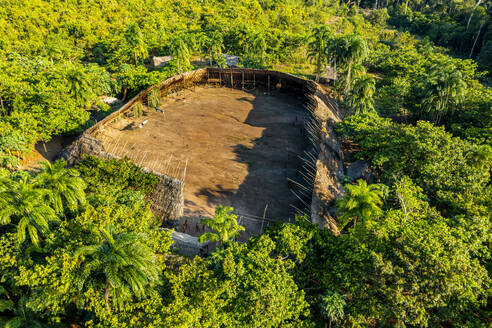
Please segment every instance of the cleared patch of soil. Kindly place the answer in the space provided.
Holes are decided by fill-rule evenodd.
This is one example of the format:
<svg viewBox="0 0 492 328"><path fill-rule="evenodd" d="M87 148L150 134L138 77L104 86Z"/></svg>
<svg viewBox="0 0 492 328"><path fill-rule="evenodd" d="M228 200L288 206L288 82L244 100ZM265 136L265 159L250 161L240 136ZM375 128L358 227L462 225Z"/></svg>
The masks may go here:
<svg viewBox="0 0 492 328"><path fill-rule="evenodd" d="M77 136L70 135L68 136L56 136L52 137L51 141L44 143L45 142L40 142L35 145L34 150L26 155L22 160L20 164L20 170L32 170L40 167L40 163L45 161L54 162L60 153L65 147L69 145L75 140Z"/></svg>
<svg viewBox="0 0 492 328"><path fill-rule="evenodd" d="M238 213L262 217L266 211L266 217L274 219L292 218L295 212L290 203L299 207L297 199L290 190L287 177L297 180L296 174L301 165L297 156L302 154L307 145L302 127L307 115L301 98L283 93L268 94L257 90L251 92L219 87L205 86L182 91L162 99L161 113L147 107L140 118L123 116L107 126L97 137L103 141L106 149L119 156L126 155L139 164L165 174L183 177L186 165L185 188L185 218L189 219L190 230L195 230L194 218L202 216L212 216L216 205L233 206Z"/></svg>

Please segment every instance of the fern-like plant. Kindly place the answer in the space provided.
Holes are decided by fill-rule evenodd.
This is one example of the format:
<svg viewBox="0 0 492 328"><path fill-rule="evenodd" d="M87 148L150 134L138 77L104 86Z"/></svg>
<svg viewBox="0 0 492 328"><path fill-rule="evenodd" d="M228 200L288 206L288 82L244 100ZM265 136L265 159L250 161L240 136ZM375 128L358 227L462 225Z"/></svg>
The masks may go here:
<svg viewBox="0 0 492 328"><path fill-rule="evenodd" d="M138 118L142 116L143 112L143 104L140 102L138 102L133 108L133 114L134 118Z"/></svg>
<svg viewBox="0 0 492 328"><path fill-rule="evenodd" d="M149 108L157 108L160 106L161 102L161 93L159 88L153 88L149 93L147 99Z"/></svg>

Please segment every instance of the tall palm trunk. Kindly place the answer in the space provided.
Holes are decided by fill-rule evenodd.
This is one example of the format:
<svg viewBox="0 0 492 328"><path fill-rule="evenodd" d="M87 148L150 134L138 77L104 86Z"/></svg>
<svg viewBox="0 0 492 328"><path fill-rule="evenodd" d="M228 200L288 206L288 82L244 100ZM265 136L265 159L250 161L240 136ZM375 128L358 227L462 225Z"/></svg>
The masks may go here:
<svg viewBox="0 0 492 328"><path fill-rule="evenodd" d="M338 78L337 71L337 61L335 60L333 61L334 77L334 81L337 81L337 76Z"/></svg>
<svg viewBox="0 0 492 328"><path fill-rule="evenodd" d="M349 63L347 75L346 80L345 94L346 93L349 91L350 87L351 72L353 61L353 59L351 58Z"/></svg>
<svg viewBox="0 0 492 328"><path fill-rule="evenodd" d="M467 25L466 29L467 31L469 26L474 13L474 12L476 9L480 4L482 0L477 0L477 2L475 4L474 8L473 8L467 23Z"/></svg>
<svg viewBox="0 0 492 328"><path fill-rule="evenodd" d="M476 44L478 39L479 39L480 34L483 27L485 23L485 21L483 21L480 26L476 36L470 52L469 57L470 58L471 58Z"/></svg>
<svg viewBox="0 0 492 328"><path fill-rule="evenodd" d="M108 279L106 282L105 299L106 308L108 312L112 312L111 311L109 304L110 285Z"/></svg>
<svg viewBox="0 0 492 328"><path fill-rule="evenodd" d="M320 55L318 55L317 64L317 69L316 78L316 82L319 82L321 69L321 60Z"/></svg>

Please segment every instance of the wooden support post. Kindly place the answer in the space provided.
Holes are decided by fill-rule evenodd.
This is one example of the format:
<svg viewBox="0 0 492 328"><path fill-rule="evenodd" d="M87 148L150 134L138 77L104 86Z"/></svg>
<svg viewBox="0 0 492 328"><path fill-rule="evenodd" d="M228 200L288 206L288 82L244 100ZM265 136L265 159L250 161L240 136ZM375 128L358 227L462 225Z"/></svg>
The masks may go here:
<svg viewBox="0 0 492 328"><path fill-rule="evenodd" d="M244 70L242 73L242 90L244 90Z"/></svg>
<svg viewBox="0 0 492 328"><path fill-rule="evenodd" d="M255 74L254 72L253 74L253 87L255 88L256 87Z"/></svg>
<svg viewBox="0 0 492 328"><path fill-rule="evenodd" d="M221 70L219 67L219 86L221 86Z"/></svg>
<svg viewBox="0 0 492 328"><path fill-rule="evenodd" d="M230 72L231 82L231 88L235 87L234 86L233 81L233 75L232 68Z"/></svg>
<svg viewBox="0 0 492 328"><path fill-rule="evenodd" d="M269 94L270 90L270 74L268 74L268 88L267 89Z"/></svg>

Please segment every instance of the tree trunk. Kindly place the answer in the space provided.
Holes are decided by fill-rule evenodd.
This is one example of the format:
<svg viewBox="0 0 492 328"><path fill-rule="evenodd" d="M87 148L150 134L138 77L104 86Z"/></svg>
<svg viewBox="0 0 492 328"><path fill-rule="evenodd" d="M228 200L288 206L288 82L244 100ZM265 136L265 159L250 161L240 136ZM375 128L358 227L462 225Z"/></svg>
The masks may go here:
<svg viewBox="0 0 492 328"><path fill-rule="evenodd" d="M335 59L333 62L334 68L333 66L334 72L334 81L337 81L337 63Z"/></svg>
<svg viewBox="0 0 492 328"><path fill-rule="evenodd" d="M346 85L345 92L346 94L349 90L350 88L351 68L352 70L352 58L349 63L348 72L347 71Z"/></svg>
<svg viewBox="0 0 492 328"><path fill-rule="evenodd" d="M109 307L109 302L110 286L109 281L106 281L106 287L105 296L105 300L106 308L108 312L111 312L110 305Z"/></svg>
<svg viewBox="0 0 492 328"><path fill-rule="evenodd" d="M477 1L473 9L472 10L472 11L468 20L466 29L467 31L470 24L471 20L475 10L476 10L476 9L480 4L482 0L477 0Z"/></svg>
<svg viewBox="0 0 492 328"><path fill-rule="evenodd" d="M404 13L406 16L407 12L408 4L408 0L405 2L405 8Z"/></svg>
<svg viewBox="0 0 492 328"><path fill-rule="evenodd" d="M378 0L375 0L374 7L374 9L377 9L378 4Z"/></svg>
<svg viewBox="0 0 492 328"><path fill-rule="evenodd" d="M482 22L478 31L472 47L469 55L469 58L471 58L476 44L479 37L484 24L485 24L485 20L484 22Z"/></svg>

